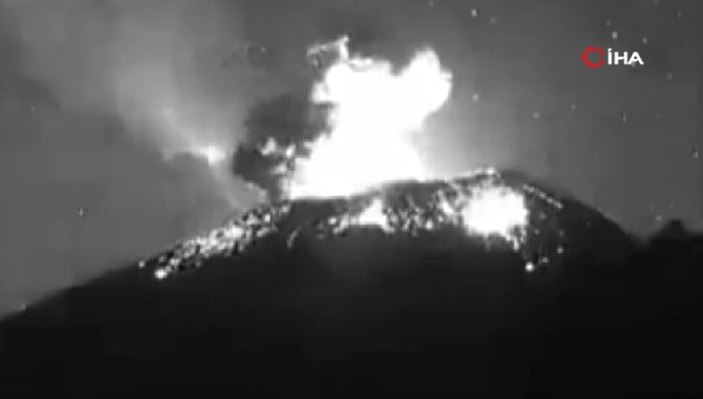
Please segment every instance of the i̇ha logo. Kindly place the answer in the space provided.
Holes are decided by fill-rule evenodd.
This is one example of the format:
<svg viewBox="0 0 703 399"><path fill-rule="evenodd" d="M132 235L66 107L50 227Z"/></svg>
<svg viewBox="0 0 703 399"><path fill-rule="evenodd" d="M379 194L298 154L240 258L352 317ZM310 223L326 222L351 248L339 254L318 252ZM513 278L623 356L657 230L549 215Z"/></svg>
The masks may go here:
<svg viewBox="0 0 703 399"><path fill-rule="evenodd" d="M582 52L582 60L586 66L592 69L597 69L604 65L625 65L632 66L645 64L637 51L631 53L614 51L609 48L606 50L597 46L589 46ZM593 61L594 57L598 60Z"/></svg>

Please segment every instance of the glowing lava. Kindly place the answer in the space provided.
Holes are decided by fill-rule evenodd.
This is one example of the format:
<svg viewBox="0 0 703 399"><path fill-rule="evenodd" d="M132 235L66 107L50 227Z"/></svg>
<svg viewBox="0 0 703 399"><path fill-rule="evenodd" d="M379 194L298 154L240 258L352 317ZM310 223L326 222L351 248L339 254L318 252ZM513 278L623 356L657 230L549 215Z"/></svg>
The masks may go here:
<svg viewBox="0 0 703 399"><path fill-rule="evenodd" d="M498 173L482 171L476 175L457 179L413 182L408 186L389 185L345 198L288 201L278 204L268 204L245 212L222 227L181 243L160 257L152 270L156 279L161 280L176 272L199 267L210 257L232 256L244 252L253 244L275 233L284 240L288 250L309 239L320 240L344 236L347 231L377 229L387 235L416 236L420 233L432 233L448 229L463 232L468 240L475 240L522 253L526 261L532 261L535 245L540 246L542 232L531 215L529 202L538 199L545 207L543 212L561 212L561 203L535 188L508 184ZM563 250L554 248L554 256L561 256ZM141 262L140 268L147 266L147 262ZM556 242L560 249L562 243Z"/></svg>
<svg viewBox="0 0 703 399"><path fill-rule="evenodd" d="M436 54L430 49L419 51L405 68L394 74L391 62L350 55L347 45L348 38L344 37L335 42L315 47L310 52L334 50L335 58L323 72L321 80L314 85L311 96L313 103L331 106L327 132L310 145L309 157L294 160L293 174L287 183L286 190L290 198L349 196L390 181L427 178L428 173L413 143L413 134L420 131L426 118L445 103L451 91L451 74L443 69Z"/></svg>
<svg viewBox="0 0 703 399"><path fill-rule="evenodd" d="M382 200L377 198L372 201L356 218L352 224L362 226L375 226L381 228L385 231L389 231L388 218L383 209L384 205Z"/></svg>
<svg viewBox="0 0 703 399"><path fill-rule="evenodd" d="M461 212L466 228L472 233L486 236L495 235L510 237L513 230L523 228L528 222L529 211L526 206L524 197L521 193L502 187L490 187L479 190L465 205Z"/></svg>

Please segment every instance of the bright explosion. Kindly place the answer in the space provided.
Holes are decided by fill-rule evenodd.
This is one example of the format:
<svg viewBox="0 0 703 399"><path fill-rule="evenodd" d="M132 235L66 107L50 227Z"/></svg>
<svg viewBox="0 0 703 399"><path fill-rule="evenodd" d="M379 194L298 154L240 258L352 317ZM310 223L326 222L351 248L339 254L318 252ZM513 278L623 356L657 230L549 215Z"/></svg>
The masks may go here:
<svg viewBox="0 0 703 399"><path fill-rule="evenodd" d="M286 191L289 198L345 197L357 194L390 182L405 180L423 180L430 177L413 140L414 135L422 131L425 120L448 100L452 85L452 74L443 68L434 50L426 49L417 52L407 66L395 74L391 62L350 54L347 36L338 40L313 46L308 50L308 56L313 57L331 54L335 58L325 67L320 81L314 84L311 96L312 103L332 105L328 120L329 131L311 144L309 157L294 160L293 173L287 181ZM468 231L474 234L509 236L515 227L527 223L528 210L520 193L494 187L473 196L462 205L460 213ZM367 213L379 219L381 204L374 202ZM367 218L361 218L360 224L369 224Z"/></svg>
<svg viewBox="0 0 703 399"><path fill-rule="evenodd" d="M274 153L289 162L290 166L283 165L276 171L284 177L284 191L288 200L311 198L344 198L351 202L354 197L367 197L372 199L354 210L349 209L328 218L322 223L323 230L337 234L354 227L377 227L386 233L432 231L448 226L461 226L468 236L486 240L498 238L520 251L529 227L530 214L524 192L501 183L496 171L492 169L477 171L489 177L488 183L468 188L456 186L449 180L440 180L453 188L446 193L441 191L435 202L402 210L390 203L384 194L383 187L393 182L413 180L424 181L432 177L422 161L413 139L422 130L425 120L448 100L451 89L451 74L441 67L438 56L430 49L418 51L408 65L395 74L391 62L349 54L348 38L344 37L336 41L313 46L307 55L314 57L333 55L332 61L326 63L319 81L314 84L311 95L312 103L330 106L326 132L316 140L308 144L308 156L296 157L294 146L282 147L271 139L260 150L265 156ZM213 256L231 255L242 251L255 241L279 229L278 222L286 216L290 205L265 207L251 212L223 227L180 244L170 254L162 256L154 273L157 279L162 279L183 268L198 267L203 260ZM197 153L213 164L221 160L220 154L211 147L204 147ZM289 246L293 244L301 229L295 229L288 237Z"/></svg>
<svg viewBox="0 0 703 399"><path fill-rule="evenodd" d="M197 147L192 150L193 154L202 158L207 161L208 165L213 166L226 160L226 154L224 150L217 146L213 145L205 145L207 146Z"/></svg>
<svg viewBox="0 0 703 399"><path fill-rule="evenodd" d="M511 230L525 225L528 221L529 213L524 198L521 193L502 187L490 187L482 189L476 193L475 197L468 200L461 212L463 217L464 223L470 233L485 235L499 235L507 237L511 235Z"/></svg>
<svg viewBox="0 0 703 399"><path fill-rule="evenodd" d="M451 74L443 69L436 54L430 49L418 52L407 66L395 74L391 62L350 55L347 36L334 42L312 47L308 55L325 52L334 54L337 58L324 70L322 79L313 86L311 101L316 104L331 105L331 110L328 119L328 131L310 145L310 157L295 160L294 172L286 187L289 198L349 196L390 181L426 178L428 174L413 142L413 135L422 129L425 119L445 103L451 91Z"/></svg>

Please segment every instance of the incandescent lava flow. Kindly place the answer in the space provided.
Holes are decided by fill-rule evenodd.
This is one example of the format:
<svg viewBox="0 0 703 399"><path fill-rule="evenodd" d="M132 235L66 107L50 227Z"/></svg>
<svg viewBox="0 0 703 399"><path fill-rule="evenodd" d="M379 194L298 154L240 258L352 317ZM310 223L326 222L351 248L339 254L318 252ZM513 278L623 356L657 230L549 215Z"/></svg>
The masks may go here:
<svg viewBox="0 0 703 399"><path fill-rule="evenodd" d="M315 241L320 243L354 234L377 234L382 237L402 236L406 238L447 234L454 234L470 246L478 244L483 250L510 252L519 256L527 273L558 266L565 257L599 249L600 253L618 252L631 244L626 233L599 213L566 196L550 192L516 172L501 172L494 169L484 169L450 180L412 181L391 183L353 196L291 200L262 206L243 213L223 226L179 244L160 256L140 262L140 268L149 270L158 281L175 274L202 266L207 259L229 257L242 253L257 242L271 238L288 251Z"/></svg>

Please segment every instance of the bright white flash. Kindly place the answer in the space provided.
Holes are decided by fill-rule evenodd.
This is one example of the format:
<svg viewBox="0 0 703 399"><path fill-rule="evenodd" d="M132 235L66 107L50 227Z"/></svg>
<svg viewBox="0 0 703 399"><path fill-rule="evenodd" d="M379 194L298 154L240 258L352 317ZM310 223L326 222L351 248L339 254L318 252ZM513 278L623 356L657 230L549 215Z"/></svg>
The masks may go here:
<svg viewBox="0 0 703 399"><path fill-rule="evenodd" d="M529 212L523 195L507 188L498 186L484 188L475 192L471 199L465 205L461 211L462 218L465 226L470 233L486 236L497 235L505 237L510 237L516 229L522 228L528 224Z"/></svg>
<svg viewBox="0 0 703 399"><path fill-rule="evenodd" d="M374 199L357 217L353 224L363 226L376 226L385 230L389 230L388 221L388 217L384 214L383 207L383 201L380 199Z"/></svg>
<svg viewBox="0 0 703 399"><path fill-rule="evenodd" d="M405 68L395 73L390 62L349 54L346 37L335 42L322 47L328 52L330 46L336 46L336 59L324 71L322 79L314 85L311 98L314 103L329 104L332 109L328 118L329 131L311 144L310 156L296 161L293 175L287 185L290 198L311 197L349 196L389 181L426 178L428 174L413 142L413 133L419 132L428 116L439 109L448 99L451 89L451 74L443 69L436 54L430 49L418 52Z"/></svg>
<svg viewBox="0 0 703 399"><path fill-rule="evenodd" d="M225 160L227 156L224 150L214 145L205 145L207 146L198 147L193 150L194 154L205 159L211 167Z"/></svg>

